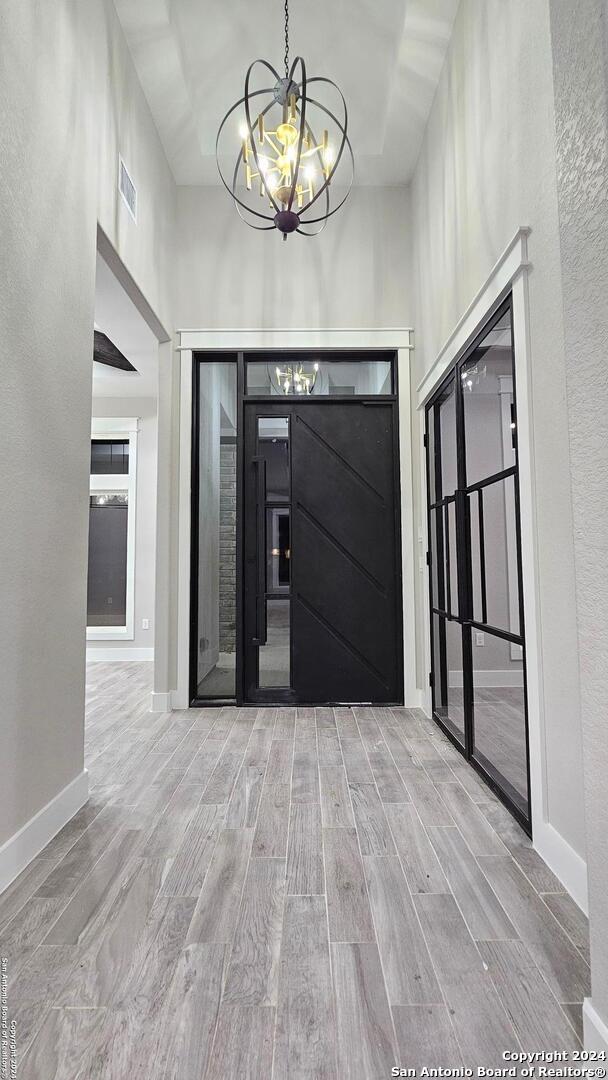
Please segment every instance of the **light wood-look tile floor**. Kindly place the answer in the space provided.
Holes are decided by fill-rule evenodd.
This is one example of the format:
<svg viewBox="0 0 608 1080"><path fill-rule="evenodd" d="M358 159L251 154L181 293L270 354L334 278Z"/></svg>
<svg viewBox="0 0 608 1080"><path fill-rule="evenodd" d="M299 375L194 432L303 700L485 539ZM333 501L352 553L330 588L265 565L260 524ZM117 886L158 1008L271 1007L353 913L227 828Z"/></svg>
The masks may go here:
<svg viewBox="0 0 608 1080"><path fill-rule="evenodd" d="M180 1080L388 1078L392 1067L501 1065L503 1050L570 1049L579 1045L582 999L590 991L586 921L511 818L430 721L408 709L211 709L152 716L148 711L151 664L96 664L89 666L86 754L91 786L90 801L0 898L0 953L8 958L8 1013L16 1023L20 1080Z"/></svg>

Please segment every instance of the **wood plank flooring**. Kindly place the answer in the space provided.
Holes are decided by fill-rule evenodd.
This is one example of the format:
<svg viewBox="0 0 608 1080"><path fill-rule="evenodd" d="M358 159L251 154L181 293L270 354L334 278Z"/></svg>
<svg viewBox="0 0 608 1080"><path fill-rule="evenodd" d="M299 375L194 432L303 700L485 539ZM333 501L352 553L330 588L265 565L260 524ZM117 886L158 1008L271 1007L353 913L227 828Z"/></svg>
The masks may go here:
<svg viewBox="0 0 608 1080"><path fill-rule="evenodd" d="M501 1065L504 1049L553 1050L579 1046L580 1003L589 991L587 922L514 822L423 714L401 708L221 708L154 715L148 712L152 665L95 663L88 667L86 758L91 787L90 801L0 898L0 955L7 958L9 1018L16 1020L19 1080L296 1080L384 1080L394 1067Z"/></svg>

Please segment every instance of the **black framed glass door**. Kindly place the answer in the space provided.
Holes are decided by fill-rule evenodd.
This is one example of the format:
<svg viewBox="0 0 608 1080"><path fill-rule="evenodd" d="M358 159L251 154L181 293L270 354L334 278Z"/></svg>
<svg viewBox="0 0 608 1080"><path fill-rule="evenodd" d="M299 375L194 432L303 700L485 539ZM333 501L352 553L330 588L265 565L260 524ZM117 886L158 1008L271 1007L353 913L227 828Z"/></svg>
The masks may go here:
<svg viewBox="0 0 608 1080"><path fill-rule="evenodd" d="M313 353L289 350L199 352L193 355L192 394L190 645L190 705L255 702L316 704L365 703L401 704L403 699L403 656L397 367L395 351L320 350Z"/></svg>
<svg viewBox="0 0 608 1080"><path fill-rule="evenodd" d="M511 302L509 298L493 315L427 406L426 425L431 628L432 692L434 718L513 812L523 826L530 832L529 769L517 447L517 426Z"/></svg>

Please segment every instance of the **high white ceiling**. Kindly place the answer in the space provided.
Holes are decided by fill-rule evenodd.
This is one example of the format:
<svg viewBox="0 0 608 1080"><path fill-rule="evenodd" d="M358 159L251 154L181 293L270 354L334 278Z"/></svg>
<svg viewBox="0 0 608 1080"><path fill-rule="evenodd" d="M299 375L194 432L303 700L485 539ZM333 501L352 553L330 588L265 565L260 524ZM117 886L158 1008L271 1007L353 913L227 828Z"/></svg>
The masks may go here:
<svg viewBox="0 0 608 1080"><path fill-rule="evenodd" d="M96 267L95 308L95 328L105 333L135 368L136 372L127 372L93 361L93 397L156 397L158 380L158 347L156 338L104 259L98 253Z"/></svg>
<svg viewBox="0 0 608 1080"><path fill-rule="evenodd" d="M439 77L459 0L291 0L290 36L292 60L297 53L305 57L308 73L327 76L337 82L345 95L349 112L349 129L355 155L358 183L387 185L407 183L414 167ZM137 70L176 181L180 184L216 184L215 137L224 112L242 95L246 69L254 58L266 58L281 72L283 51L283 5L281 0L114 0Z"/></svg>

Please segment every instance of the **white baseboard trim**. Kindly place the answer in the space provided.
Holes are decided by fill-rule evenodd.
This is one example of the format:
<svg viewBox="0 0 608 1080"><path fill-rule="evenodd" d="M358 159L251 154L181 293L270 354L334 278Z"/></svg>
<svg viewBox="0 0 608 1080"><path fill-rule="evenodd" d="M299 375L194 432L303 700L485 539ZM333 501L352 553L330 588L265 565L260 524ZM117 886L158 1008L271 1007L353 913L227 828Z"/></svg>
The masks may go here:
<svg viewBox="0 0 608 1080"><path fill-rule="evenodd" d="M153 713L162 713L172 711L172 693L170 692L152 692L150 710Z"/></svg>
<svg viewBox="0 0 608 1080"><path fill-rule="evenodd" d="M425 701L424 692L417 688L410 690L406 700L404 702L404 707L410 709L424 709Z"/></svg>
<svg viewBox="0 0 608 1080"><path fill-rule="evenodd" d="M547 822L533 823L534 847L584 913L588 915L588 897L587 868L586 863L553 826Z"/></svg>
<svg viewBox="0 0 608 1080"><path fill-rule="evenodd" d="M475 669L474 674L474 681L476 686L490 688L523 687L523 675L522 666L515 669L495 670L487 669ZM463 686L463 674L461 670L449 670L449 686L456 688Z"/></svg>
<svg viewBox="0 0 608 1080"><path fill-rule="evenodd" d="M178 710L188 709L190 706L189 698L187 694L183 694L177 690L173 690L171 693L171 709Z"/></svg>
<svg viewBox="0 0 608 1080"><path fill-rule="evenodd" d="M88 772L85 770L77 776L0 848L0 895L25 868L43 849L88 800Z"/></svg>
<svg viewBox="0 0 608 1080"><path fill-rule="evenodd" d="M89 646L86 650L86 656L87 662L98 661L108 662L121 661L137 662L154 660L154 648L128 647L124 648L116 647L104 647L98 648Z"/></svg>
<svg viewBox="0 0 608 1080"><path fill-rule="evenodd" d="M608 1054L608 1026L600 1016L594 1007L591 998L585 998L583 1004L584 1049L588 1050L603 1051Z"/></svg>

